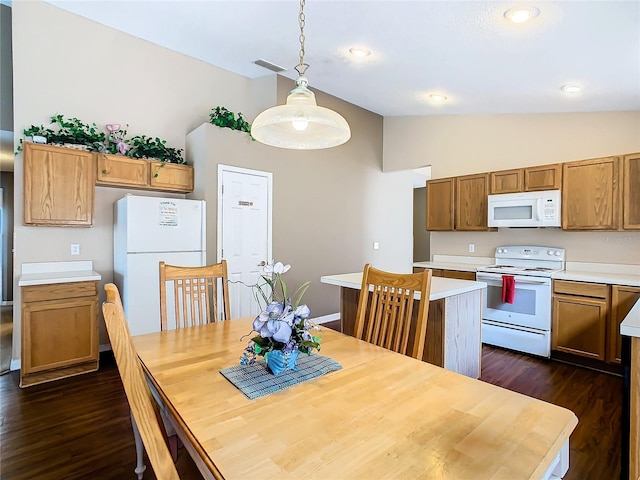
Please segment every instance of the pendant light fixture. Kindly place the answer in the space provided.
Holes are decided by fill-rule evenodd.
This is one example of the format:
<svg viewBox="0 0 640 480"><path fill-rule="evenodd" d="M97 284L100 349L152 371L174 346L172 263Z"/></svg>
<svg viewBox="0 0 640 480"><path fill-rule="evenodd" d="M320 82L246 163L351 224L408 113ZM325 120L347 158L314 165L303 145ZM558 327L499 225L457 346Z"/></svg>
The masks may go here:
<svg viewBox="0 0 640 480"><path fill-rule="evenodd" d="M299 38L300 44L299 63L295 68L298 74L295 87L289 94L285 105L270 108L259 114L254 121L251 128L251 134L259 142L279 148L307 150L328 148L340 145L348 141L351 135L349 125L341 115L327 108L317 106L314 93L308 89L308 82L305 73L309 65L304 62L304 46L305 38L304 33L305 19L304 10L305 0L300 0L299 20L300 34Z"/></svg>

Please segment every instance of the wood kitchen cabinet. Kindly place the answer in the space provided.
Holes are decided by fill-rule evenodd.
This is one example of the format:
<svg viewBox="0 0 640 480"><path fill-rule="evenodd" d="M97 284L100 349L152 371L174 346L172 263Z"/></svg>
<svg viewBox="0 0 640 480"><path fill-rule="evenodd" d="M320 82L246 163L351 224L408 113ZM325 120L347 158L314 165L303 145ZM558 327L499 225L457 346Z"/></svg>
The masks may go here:
<svg viewBox="0 0 640 480"><path fill-rule="evenodd" d="M473 272L454 270L443 270L443 278L449 278L465 280L469 280L476 281L476 274L477 273Z"/></svg>
<svg viewBox="0 0 640 480"><path fill-rule="evenodd" d="M552 164L548 165L543 165L524 168L524 191L531 191L554 190L561 189L562 183L562 164Z"/></svg>
<svg viewBox="0 0 640 480"><path fill-rule="evenodd" d="M193 192L194 186L194 172L192 166L182 165L152 161L150 164L150 186L156 190L171 191L183 193Z"/></svg>
<svg viewBox="0 0 640 480"><path fill-rule="evenodd" d="M55 226L72 226L89 227L93 225L94 205L95 158L93 154L89 152L61 147L24 142L24 219L24 225Z"/></svg>
<svg viewBox="0 0 640 480"><path fill-rule="evenodd" d="M622 338L620 332L620 324L640 297L640 287L636 287L617 285L613 285L611 297L611 316L609 324L608 338L607 361L610 363L621 364Z"/></svg>
<svg viewBox="0 0 640 480"><path fill-rule="evenodd" d="M115 186L135 188L147 187L149 184L149 175L150 169L148 161L143 159L135 159L119 155L97 154L97 164L96 185L107 186Z"/></svg>
<svg viewBox="0 0 640 480"><path fill-rule="evenodd" d="M457 177L455 179L455 230L464 231L488 231L487 220L489 181L489 175L486 173Z"/></svg>
<svg viewBox="0 0 640 480"><path fill-rule="evenodd" d="M77 282L27 286L22 287L21 365L20 386L25 387L97 370L98 366L98 282L94 281Z"/></svg>
<svg viewBox="0 0 640 480"><path fill-rule="evenodd" d="M432 277L440 277L476 281L476 273L467 271L455 270L432 269ZM413 267L413 273L420 273L426 269L423 267Z"/></svg>
<svg viewBox="0 0 640 480"><path fill-rule="evenodd" d="M619 157L608 157L604 158L573 162L563 164L562 213L562 229L567 230L616 230L620 225L620 196L619 192L620 176Z"/></svg>
<svg viewBox="0 0 640 480"><path fill-rule="evenodd" d="M516 193L530 191L557 190L561 188L562 170L562 164L553 164L493 172L490 173L490 194Z"/></svg>
<svg viewBox="0 0 640 480"><path fill-rule="evenodd" d="M490 194L497 194L516 193L524 191L524 169L514 169L505 171L491 172L490 175Z"/></svg>
<svg viewBox="0 0 640 480"><path fill-rule="evenodd" d="M193 191L194 185L194 171L192 166L175 164L144 159L137 159L116 155L97 154L97 165L96 186L109 186L181 193L188 193Z"/></svg>
<svg viewBox="0 0 640 480"><path fill-rule="evenodd" d="M555 280L553 286L552 350L558 351L602 361L606 361L606 346L607 326L609 303L609 286L604 284Z"/></svg>
<svg viewBox="0 0 640 480"><path fill-rule="evenodd" d="M622 199L623 207L623 228L626 230L640 230L640 153L623 156L623 189Z"/></svg>
<svg viewBox="0 0 640 480"><path fill-rule="evenodd" d="M430 180L426 182L426 230L433 231L450 231L454 230L454 178L442 178L444 179Z"/></svg>

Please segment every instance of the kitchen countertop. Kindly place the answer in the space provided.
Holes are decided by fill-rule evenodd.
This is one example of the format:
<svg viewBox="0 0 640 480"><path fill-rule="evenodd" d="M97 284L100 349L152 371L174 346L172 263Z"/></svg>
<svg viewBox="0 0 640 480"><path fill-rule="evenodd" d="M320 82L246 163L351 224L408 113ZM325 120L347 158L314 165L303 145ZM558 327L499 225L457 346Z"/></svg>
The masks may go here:
<svg viewBox="0 0 640 480"><path fill-rule="evenodd" d="M432 277L430 295L430 300L436 300L486 288L487 284L483 282L436 277ZM362 281L362 272L324 276L321 277L321 283L329 284L348 288L361 289ZM420 299L420 292L415 292L415 299Z"/></svg>
<svg viewBox="0 0 640 480"><path fill-rule="evenodd" d="M620 326L620 333L623 335L631 336L640 338L640 299L635 304L622 322Z"/></svg>
<svg viewBox="0 0 640 480"><path fill-rule="evenodd" d="M433 261L425 261L415 262L411 265L418 267L434 269L455 270L470 272L475 272L479 267L493 264L496 261L491 257L479 257L463 256L443 255L433 254Z"/></svg>
<svg viewBox="0 0 640 480"><path fill-rule="evenodd" d="M435 261L429 261L427 262L415 262L411 265L415 267L420 267L430 269L454 270L470 272L476 272L479 267L487 264L479 265L456 263L451 263Z"/></svg>
<svg viewBox="0 0 640 480"><path fill-rule="evenodd" d="M588 282L603 283L613 285L640 286L640 265L607 264L580 262L567 262L566 270L552 274L552 279ZM442 256L434 255L434 261L415 262L411 265L415 267L473 272L477 271L479 267L490 265L495 263L490 257L485 263L472 263L484 260L483 257L459 257L460 263L456 262L454 256Z"/></svg>
<svg viewBox="0 0 640 480"><path fill-rule="evenodd" d="M602 283L614 285L636 286L640 286L640 275L614 273L596 272L569 270L553 273L552 278L556 280L567 280L589 282Z"/></svg>
<svg viewBox="0 0 640 480"><path fill-rule="evenodd" d="M89 281L97 281L101 280L101 275L93 270L93 261L75 261L73 262L56 262L34 263L26 263L22 264L22 273L17 284L21 287L28 286Z"/></svg>

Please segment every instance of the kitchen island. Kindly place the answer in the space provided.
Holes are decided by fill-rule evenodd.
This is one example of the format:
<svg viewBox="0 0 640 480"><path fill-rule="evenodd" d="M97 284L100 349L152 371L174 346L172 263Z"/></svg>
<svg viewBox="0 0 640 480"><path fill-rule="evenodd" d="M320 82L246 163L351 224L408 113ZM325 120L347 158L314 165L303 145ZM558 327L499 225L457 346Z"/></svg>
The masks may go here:
<svg viewBox="0 0 640 480"><path fill-rule="evenodd" d="M640 477L640 300L637 300L632 308L620 325L620 333L625 336L622 361L624 369L623 382L624 388L622 438L622 478L628 478L634 480Z"/></svg>
<svg viewBox="0 0 640 480"><path fill-rule="evenodd" d="M430 299L425 348L423 361L478 379L481 372L481 341L482 295L487 283L465 280L433 277L431 283ZM321 277L321 283L340 286L340 315L342 332L350 335L354 334L355 319L362 280L362 272L325 276ZM414 327L418 309L414 307ZM415 297L418 301L421 295L416 291Z"/></svg>

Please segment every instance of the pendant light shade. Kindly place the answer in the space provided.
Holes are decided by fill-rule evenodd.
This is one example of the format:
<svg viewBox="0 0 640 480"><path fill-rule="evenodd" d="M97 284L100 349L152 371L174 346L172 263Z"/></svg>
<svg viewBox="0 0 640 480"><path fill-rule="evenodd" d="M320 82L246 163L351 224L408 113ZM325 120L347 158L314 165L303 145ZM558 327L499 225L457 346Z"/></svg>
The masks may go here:
<svg viewBox="0 0 640 480"><path fill-rule="evenodd" d="M351 133L348 123L341 115L327 108L317 106L314 93L307 88L307 82L305 77L301 75L296 82L297 86L288 95L286 105L269 108L257 116L252 125L251 134L259 142L279 148L306 150L329 148L343 144L350 139Z"/></svg>
<svg viewBox="0 0 640 480"><path fill-rule="evenodd" d="M351 133L348 123L341 115L327 108L317 106L315 94L308 89L308 81L304 74L308 66L304 61L304 27L305 21L304 8L305 0L301 0L299 16L300 36L300 62L295 68L299 75L296 81L296 86L289 94L285 105L269 108L257 116L251 126L251 135L259 142L279 148L307 150L329 148L343 144L350 139Z"/></svg>

